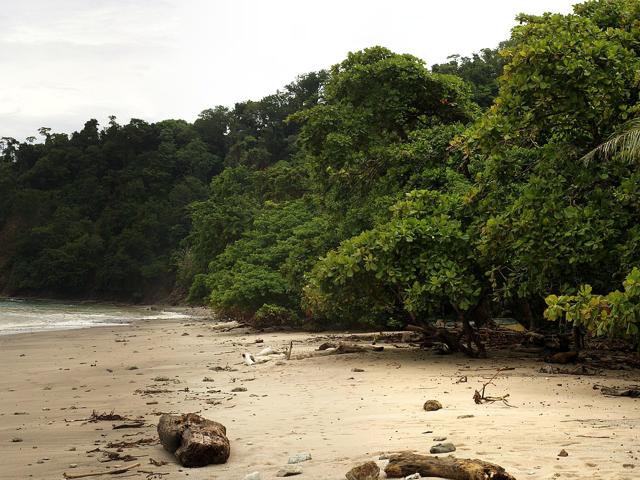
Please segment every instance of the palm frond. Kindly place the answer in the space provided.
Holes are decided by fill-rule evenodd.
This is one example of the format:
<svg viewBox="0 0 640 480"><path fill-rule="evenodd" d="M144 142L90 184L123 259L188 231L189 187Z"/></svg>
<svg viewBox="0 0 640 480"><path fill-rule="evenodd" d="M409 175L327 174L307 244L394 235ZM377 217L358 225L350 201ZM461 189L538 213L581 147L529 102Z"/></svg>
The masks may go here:
<svg viewBox="0 0 640 480"><path fill-rule="evenodd" d="M635 159L640 158L640 116L623 124L619 130L606 141L583 156L581 160L587 164L597 157L608 159L617 153L621 153L622 157L630 162Z"/></svg>

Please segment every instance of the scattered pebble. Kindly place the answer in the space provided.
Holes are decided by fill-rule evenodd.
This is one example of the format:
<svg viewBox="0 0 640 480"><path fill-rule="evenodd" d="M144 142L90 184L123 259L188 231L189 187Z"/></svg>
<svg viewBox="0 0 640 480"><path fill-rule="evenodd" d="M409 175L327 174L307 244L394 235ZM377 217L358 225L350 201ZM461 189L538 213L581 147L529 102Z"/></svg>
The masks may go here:
<svg viewBox="0 0 640 480"><path fill-rule="evenodd" d="M245 387L236 387L232 389L231 392L246 392L247 390L247 388Z"/></svg>
<svg viewBox="0 0 640 480"><path fill-rule="evenodd" d="M418 473L414 473L414 474L404 477L404 480L419 480L422 478L420 474Z"/></svg>
<svg viewBox="0 0 640 480"><path fill-rule="evenodd" d="M290 476L299 475L303 472L301 467L297 466L289 465L284 466L284 467L277 471L276 476L277 477L286 477Z"/></svg>
<svg viewBox="0 0 640 480"><path fill-rule="evenodd" d="M288 462L288 464L293 464L300 463L306 461L311 460L312 457L310 453L306 452L302 453L300 453L289 457Z"/></svg>
<svg viewBox="0 0 640 480"><path fill-rule="evenodd" d="M358 368L352 368L351 371L353 372L360 373L365 371L364 369Z"/></svg>
<svg viewBox="0 0 640 480"><path fill-rule="evenodd" d="M568 456L568 452L566 450L562 449L558 454L559 457L566 457Z"/></svg>
<svg viewBox="0 0 640 480"><path fill-rule="evenodd" d="M457 417L459 419L474 418L474 415L461 415Z"/></svg>
<svg viewBox="0 0 640 480"><path fill-rule="evenodd" d="M11 441L15 443L18 443L23 442L23 439L18 437L13 437Z"/></svg>
<svg viewBox="0 0 640 480"><path fill-rule="evenodd" d="M456 450L456 447L452 444L454 443L440 443L435 445L430 448L430 453L433 454L441 454L448 453L452 452Z"/></svg>
<svg viewBox="0 0 640 480"><path fill-rule="evenodd" d="M434 436L433 441L439 442L442 442L447 440L447 437L445 436L437 436L439 437L435 437Z"/></svg>
<svg viewBox="0 0 640 480"><path fill-rule="evenodd" d="M427 400L422 408L426 411L436 411L443 408L441 403L439 401L435 400Z"/></svg>
<svg viewBox="0 0 640 480"><path fill-rule="evenodd" d="M261 480L261 477L260 472L256 471L249 474L244 477L244 480Z"/></svg>
<svg viewBox="0 0 640 480"><path fill-rule="evenodd" d="M378 480L380 473L380 469L376 463L372 461L370 461L353 468L346 474L346 480Z"/></svg>

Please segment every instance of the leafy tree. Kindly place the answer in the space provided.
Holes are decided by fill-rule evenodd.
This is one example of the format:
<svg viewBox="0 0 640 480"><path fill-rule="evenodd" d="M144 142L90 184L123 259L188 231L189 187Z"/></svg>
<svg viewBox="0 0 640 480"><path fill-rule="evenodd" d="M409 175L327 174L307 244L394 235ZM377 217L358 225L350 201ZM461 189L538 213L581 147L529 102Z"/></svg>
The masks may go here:
<svg viewBox="0 0 640 480"><path fill-rule="evenodd" d="M596 336L605 335L612 337L630 338L635 342L636 347L640 347L640 270L635 266L623 282L624 291L617 290L605 295L597 295L592 293L592 288L589 284L580 286L576 295L550 295L546 298L547 308L544 313L545 317L549 320L570 323L575 327L582 327Z"/></svg>
<svg viewBox="0 0 640 480"><path fill-rule="evenodd" d="M471 99L484 109L488 108L492 104L498 93L498 78L502 75L504 66L506 62L504 57L500 56L500 49L505 47L507 42L503 42L499 47L495 49L485 48L469 57L454 55L449 56L447 63L433 65L431 71L435 73L447 74L459 76L471 84L473 93Z"/></svg>

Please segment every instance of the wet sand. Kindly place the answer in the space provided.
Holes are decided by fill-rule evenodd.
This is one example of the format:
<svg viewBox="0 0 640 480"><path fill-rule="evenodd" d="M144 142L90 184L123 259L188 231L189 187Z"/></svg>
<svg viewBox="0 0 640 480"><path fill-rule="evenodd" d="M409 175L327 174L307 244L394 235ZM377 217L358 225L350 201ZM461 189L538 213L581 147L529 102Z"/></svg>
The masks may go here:
<svg viewBox="0 0 640 480"><path fill-rule="evenodd" d="M291 454L311 452L312 460L300 464L304 473L298 479L341 479L353 465L376 459L383 453L410 449L426 454L439 436L456 445L455 456L482 459L499 464L518 479L632 479L640 477L640 399L604 397L593 385L622 385L640 382L640 371L605 372L604 376L569 376L538 373L541 363L533 357L509 358L494 353L490 359L474 360L459 356L440 356L415 349L386 347L384 352L326 356L248 366L242 364L242 352L256 353L266 345L283 351L294 340L294 355L313 350L328 338L323 334L285 333L253 334L240 331L214 331L211 323L199 320L139 322L127 326L0 336L0 437L1 479L61 479L64 472L78 474L131 464L120 461L101 463L102 452L86 453L97 448L105 450L109 442L157 438L155 428L160 412L195 412L226 425L232 452L228 463L199 469L183 469L157 444L122 449L122 455L139 456L141 467L123 475L92 478L148 478L137 470L169 473L161 478L242 479L250 472L260 471L263 479L272 479ZM475 390L502 366L516 367L499 375L487 392L490 396L509 394L513 409L499 403L476 405L471 398ZM119 421L85 422L93 410L144 419L146 427L135 429L111 429ZM426 413L421 407L427 399L439 399L444 409ZM170 462L160 467L149 464L149 458ZM247 388L243 393L230 391L238 386ZM569 456L557 456L563 448ZM465 375L468 382L456 382Z"/></svg>

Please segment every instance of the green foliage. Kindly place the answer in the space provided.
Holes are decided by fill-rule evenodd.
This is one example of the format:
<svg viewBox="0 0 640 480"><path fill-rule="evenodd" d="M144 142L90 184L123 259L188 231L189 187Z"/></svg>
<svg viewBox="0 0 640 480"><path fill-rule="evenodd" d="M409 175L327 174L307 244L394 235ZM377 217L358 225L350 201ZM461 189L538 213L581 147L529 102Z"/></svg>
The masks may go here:
<svg viewBox="0 0 640 480"><path fill-rule="evenodd" d="M480 259L489 276L494 295L499 300L509 302L524 300L534 303L555 290L582 283L589 283L599 290L611 289L639 259L637 246L637 172L621 155L611 155L607 162L584 162L579 159L620 127L637 110L639 57L633 39L640 28L639 19L603 26L602 21L590 18L610 10L631 12L629 0L617 0L610 2L588 2L589 8L576 7L576 15L520 16L522 25L516 27L505 53L509 62L500 81L500 92L491 109L456 141L456 146L467 159L469 175L475 181L469 196L476 208Z"/></svg>
<svg viewBox="0 0 640 480"><path fill-rule="evenodd" d="M499 52L499 49L507 45L502 45L498 48L494 49L484 48L479 53L475 53L470 57L462 57L458 55L449 56L447 63L433 65L431 71L436 73L456 75L470 83L473 91L472 98L478 105L484 109L488 108L493 102L498 93L498 78L502 75L504 66L506 62Z"/></svg>
<svg viewBox="0 0 640 480"><path fill-rule="evenodd" d="M332 235L325 217L315 215L313 204L304 198L278 203L266 201L255 217L252 224L238 240L229 244L209 265L209 273L206 277L210 303L222 311L250 317L265 303L297 308L302 286L302 276L313 264L318 256L331 244Z"/></svg>
<svg viewBox="0 0 640 480"><path fill-rule="evenodd" d="M278 305L268 304L263 304L256 312L252 320L252 324L258 328L275 327L290 326L295 324L297 320L296 314L291 310Z"/></svg>
<svg viewBox="0 0 640 480"><path fill-rule="evenodd" d="M439 313L442 305L451 305L456 312L462 314L476 304L480 297L482 281L474 262L474 249L466 230L464 204L459 196L424 190L410 192L405 199L394 206L391 220L344 242L335 250L328 253L312 270L305 291L306 304L314 313L325 316L331 320L354 321L364 319L376 324L401 323L407 319L425 321Z"/></svg>
<svg viewBox="0 0 640 480"><path fill-rule="evenodd" d="M0 279L9 293L44 293L48 295L89 296L135 299L156 295L151 291L157 289L165 296L173 281L171 251L190 229L185 207L206 194L204 183L220 164L203 146L192 126L183 121L166 121L151 125L137 119L121 127L113 119L107 128L99 130L96 120L86 122L84 129L69 136L53 133L44 128L45 140L42 144L22 143L11 152L12 160L2 167L12 179L12 189L1 194L4 204L2 238L9 251L9 256L0 263Z"/></svg>
<svg viewBox="0 0 640 480"><path fill-rule="evenodd" d="M637 109L639 58L633 46L637 44L633 34L623 28L602 28L587 16L547 14L538 17L522 15L518 18L522 24L514 28L509 46L503 52L508 61L500 82L500 93L490 111L468 135L485 152L490 152L497 146L510 146L533 147L547 143L568 144L582 149L599 143L609 135L615 125L631 117ZM627 0L615 0L619 4L629 4Z"/></svg>
<svg viewBox="0 0 640 480"><path fill-rule="evenodd" d="M565 321L579 327L584 327L595 335L607 335L613 337L632 337L637 344L640 339L640 269L634 267L623 283L624 291L617 290L604 295L597 295L592 293L592 287L588 284L580 286L576 295L550 295L545 298L547 308L544 313L546 319L553 321Z"/></svg>

